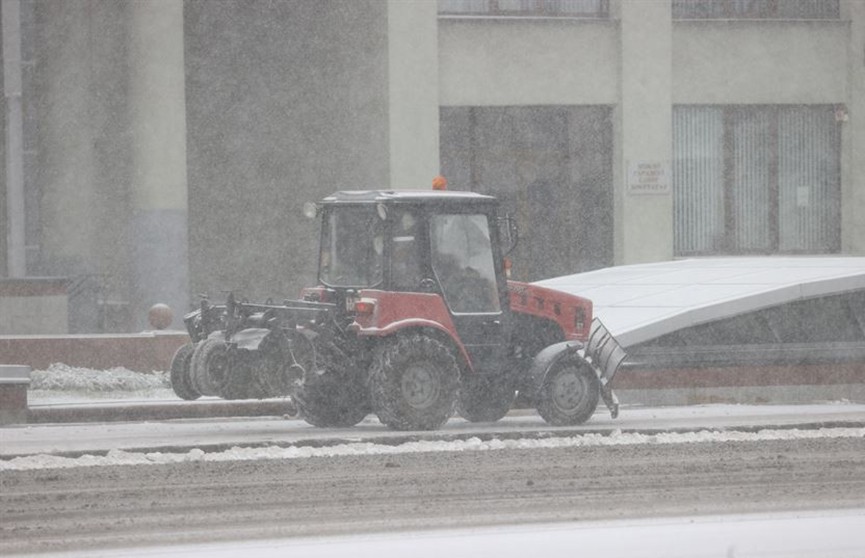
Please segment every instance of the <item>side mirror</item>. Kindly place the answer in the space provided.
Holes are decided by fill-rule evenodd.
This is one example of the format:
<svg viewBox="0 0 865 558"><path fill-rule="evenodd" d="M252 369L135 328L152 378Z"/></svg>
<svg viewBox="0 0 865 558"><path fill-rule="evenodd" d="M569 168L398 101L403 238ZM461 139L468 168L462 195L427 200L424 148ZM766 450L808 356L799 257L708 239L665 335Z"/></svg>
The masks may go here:
<svg viewBox="0 0 865 558"><path fill-rule="evenodd" d="M318 215L319 209L316 203L310 202L306 202L303 206L303 213L307 218L312 219L316 218Z"/></svg>
<svg viewBox="0 0 865 558"><path fill-rule="evenodd" d="M502 250L502 255L506 256L517 246L519 238L519 233L518 226L515 220L510 214L506 214L505 216L498 219L499 236Z"/></svg>

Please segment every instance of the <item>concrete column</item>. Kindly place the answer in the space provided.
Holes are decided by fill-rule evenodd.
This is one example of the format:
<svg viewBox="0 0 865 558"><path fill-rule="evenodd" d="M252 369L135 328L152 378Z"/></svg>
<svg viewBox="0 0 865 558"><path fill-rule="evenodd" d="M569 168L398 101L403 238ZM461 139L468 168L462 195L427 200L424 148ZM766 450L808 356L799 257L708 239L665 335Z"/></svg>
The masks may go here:
<svg viewBox="0 0 865 558"><path fill-rule="evenodd" d="M616 191L615 216L615 260L617 265L668 260L673 257L673 206L671 169L672 149L671 62L672 37L671 0L622 0L620 5L621 31L621 52L620 101L614 115L616 122L614 128L616 149L614 178Z"/></svg>
<svg viewBox="0 0 865 558"><path fill-rule="evenodd" d="M38 36L37 48L41 53L37 79L41 81L39 92L39 142L36 167L37 178L41 185L40 220L43 224L41 239L41 265L37 273L49 275L67 276L101 271L95 263L99 245L98 236L100 200L94 143L94 128L95 112L91 75L93 66L91 52L92 45L91 4L79 2L49 2L36 4L44 29Z"/></svg>
<svg viewBox="0 0 865 558"><path fill-rule="evenodd" d="M388 0L388 83L389 107L390 187L395 188L430 188L432 178L439 173L439 96L438 73L437 2L409 2L405 0Z"/></svg>
<svg viewBox="0 0 865 558"><path fill-rule="evenodd" d="M132 281L131 307L134 327L147 328L147 309L156 302L167 303L174 311L173 328L182 327L181 316L188 308L187 187L186 174L186 132L183 21L183 0L161 0L131 3L129 25L129 94L132 147L131 221Z"/></svg>
<svg viewBox="0 0 865 558"><path fill-rule="evenodd" d="M25 214L23 160L23 129L21 51L20 0L2 0L3 69L4 73L3 85L6 104L6 202L8 227L7 232L7 270L9 277L23 277L27 274L25 251Z"/></svg>
<svg viewBox="0 0 865 558"><path fill-rule="evenodd" d="M865 151L865 3L858 0L847 0L842 3L842 18L851 21L848 51L848 62L846 120L842 125L842 252L851 255L865 255L865 193L865 159L862 155Z"/></svg>

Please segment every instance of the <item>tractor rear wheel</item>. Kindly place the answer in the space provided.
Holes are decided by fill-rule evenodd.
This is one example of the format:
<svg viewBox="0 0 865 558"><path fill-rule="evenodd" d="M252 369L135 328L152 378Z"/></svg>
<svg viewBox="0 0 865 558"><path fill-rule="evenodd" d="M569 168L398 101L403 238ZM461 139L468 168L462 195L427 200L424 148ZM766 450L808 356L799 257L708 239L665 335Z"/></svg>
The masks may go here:
<svg viewBox="0 0 865 558"><path fill-rule="evenodd" d="M370 371L370 391L373 409L383 424L395 430L432 430L441 427L453 415L459 392L459 367L451 351L440 341L421 334L414 334L398 337L381 345L376 352Z"/></svg>
<svg viewBox="0 0 865 558"><path fill-rule="evenodd" d="M463 379L458 407L458 414L470 422L495 422L505 416L510 409L514 402L516 394L514 389L505 379L496 377L473 376Z"/></svg>
<svg viewBox="0 0 865 558"><path fill-rule="evenodd" d="M185 344L176 351L172 359L170 367L170 378L171 386L176 395L182 399L187 400L194 400L199 398L201 394L193 388L190 375L190 367L191 361L195 347L193 344Z"/></svg>
<svg viewBox="0 0 865 558"><path fill-rule="evenodd" d="M537 410L545 421L556 426L571 426L583 423L591 417L598 405L600 393L600 384L597 375L587 363L577 356L573 355L564 358L553 364L546 374L537 397Z"/></svg>

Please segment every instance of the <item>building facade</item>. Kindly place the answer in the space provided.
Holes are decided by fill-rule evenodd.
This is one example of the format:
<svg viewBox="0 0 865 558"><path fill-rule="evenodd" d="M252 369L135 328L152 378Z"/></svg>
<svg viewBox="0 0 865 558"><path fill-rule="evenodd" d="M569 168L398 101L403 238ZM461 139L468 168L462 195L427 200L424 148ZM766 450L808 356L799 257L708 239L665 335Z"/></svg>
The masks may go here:
<svg viewBox="0 0 865 558"><path fill-rule="evenodd" d="M288 0L155 0L149 2L6 0L3 9L6 173L3 180L0 273L13 288L0 286L0 333L45 331L21 282L39 277L66 278L67 330L136 330L146 326L146 311L154 302L167 302L181 314L204 291L219 299L222 289L237 289L251 298L294 297L301 285L314 281L316 227L299 215L302 204L339 189L426 188L435 174L447 175L451 188L497 194L521 225L521 242L513 256L515 277L532 280L608 266L704 255L865 253L865 2L850 0ZM61 297L42 303L43 313L56 316L65 300Z"/></svg>

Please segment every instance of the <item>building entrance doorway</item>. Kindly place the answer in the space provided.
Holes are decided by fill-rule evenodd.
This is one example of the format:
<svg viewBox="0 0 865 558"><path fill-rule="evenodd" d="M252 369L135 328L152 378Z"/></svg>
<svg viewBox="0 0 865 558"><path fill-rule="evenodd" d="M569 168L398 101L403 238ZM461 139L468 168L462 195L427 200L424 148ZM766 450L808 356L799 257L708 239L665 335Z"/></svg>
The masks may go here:
<svg viewBox="0 0 865 558"><path fill-rule="evenodd" d="M441 168L452 188L494 195L503 200L505 208L516 218L520 228L520 243L511 256L514 263L513 278L532 281L605 267L613 264L612 125L610 107L581 107L564 106L516 107L442 107L440 119Z"/></svg>

